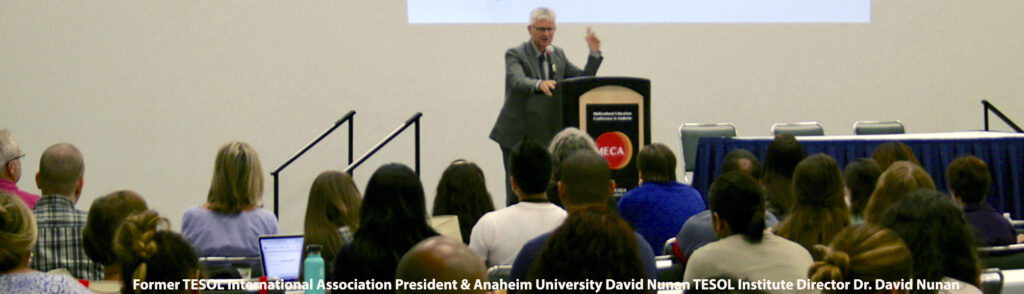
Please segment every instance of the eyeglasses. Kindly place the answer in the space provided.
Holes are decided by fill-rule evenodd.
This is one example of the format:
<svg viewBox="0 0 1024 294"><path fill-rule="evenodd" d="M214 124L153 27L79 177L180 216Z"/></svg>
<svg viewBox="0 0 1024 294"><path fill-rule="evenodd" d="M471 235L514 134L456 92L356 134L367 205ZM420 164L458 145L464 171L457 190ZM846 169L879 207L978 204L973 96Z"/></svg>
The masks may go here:
<svg viewBox="0 0 1024 294"><path fill-rule="evenodd" d="M555 31L556 28L554 27L533 27L533 29L537 30L537 31L546 33L547 32L551 32Z"/></svg>
<svg viewBox="0 0 1024 294"><path fill-rule="evenodd" d="M5 166L9 163L13 161L18 160L27 156L23 153L15 157L4 162L4 166Z"/></svg>

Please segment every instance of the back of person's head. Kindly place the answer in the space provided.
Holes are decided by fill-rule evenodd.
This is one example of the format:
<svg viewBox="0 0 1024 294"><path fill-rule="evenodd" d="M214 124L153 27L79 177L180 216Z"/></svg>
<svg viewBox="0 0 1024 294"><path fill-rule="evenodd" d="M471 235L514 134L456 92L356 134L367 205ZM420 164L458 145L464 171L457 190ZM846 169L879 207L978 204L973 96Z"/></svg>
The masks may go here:
<svg viewBox="0 0 1024 294"><path fill-rule="evenodd" d="M762 239L765 228L765 202L762 194L762 190L755 179L748 174L739 171L723 174L715 179L710 188L709 195L709 208L713 214L728 227L728 232L716 231L721 238L727 235L740 234L749 242L756 243Z"/></svg>
<svg viewBox="0 0 1024 294"><path fill-rule="evenodd" d="M562 169L563 173L559 185L562 202L567 208L571 206L581 206L593 204L606 204L612 193L614 184L610 177L610 169L607 161L595 151L585 149L577 152L568 157L563 163Z"/></svg>
<svg viewBox="0 0 1024 294"><path fill-rule="evenodd" d="M880 175L874 191L870 197L864 211L864 218L866 222L875 223L881 220L886 210L903 200L909 193L922 189L926 189L935 190L935 186L933 181L926 171L918 165L907 161L899 161L894 163Z"/></svg>
<svg viewBox="0 0 1024 294"><path fill-rule="evenodd" d="M39 169L37 179L38 188L45 194L59 194L67 196L76 196L80 191L80 185L84 172L84 163L82 153L73 145L69 143L58 143L47 148L41 156ZM72 199L77 202L77 197Z"/></svg>
<svg viewBox="0 0 1024 294"><path fill-rule="evenodd" d="M561 168L565 160L574 153L580 150L592 150L597 152L597 146L592 137L586 133L576 128L571 127L564 129L554 136L549 145L549 149L552 159L552 167L555 180L561 180Z"/></svg>
<svg viewBox="0 0 1024 294"><path fill-rule="evenodd" d="M886 170L892 164L898 161L908 161L917 165L921 165L914 153L909 146L904 143L896 141L892 141L890 142L886 142L876 146L872 154L872 158L877 161L882 170Z"/></svg>
<svg viewBox="0 0 1024 294"><path fill-rule="evenodd" d="M809 250L815 257L821 257L820 253L815 255L814 245L821 244L828 244L835 235L850 223L849 210L844 201L844 185L841 172L836 162L829 156L825 154L815 154L801 161L795 168L793 180L793 188L796 193L796 203L789 217L779 226L778 235L800 244Z"/></svg>
<svg viewBox="0 0 1024 294"><path fill-rule="evenodd" d="M421 241L404 254L398 264L395 278L407 281L420 281L435 280L439 282L454 282L458 285L465 280L474 285L478 281L487 281L487 269L483 259L461 242L445 236L434 236ZM401 293L486 293L484 289L477 289L473 292L442 289L437 290L415 291L404 288L396 292Z"/></svg>
<svg viewBox="0 0 1024 294"><path fill-rule="evenodd" d="M954 196L959 197L961 201L968 204L979 203L984 200L988 192L991 181L991 176L988 168L985 162L979 158L974 156L966 156L957 158L949 165L946 172L950 191Z"/></svg>
<svg viewBox="0 0 1024 294"><path fill-rule="evenodd" d="M248 143L237 141L232 141L222 146L218 152L216 158L212 181L208 196L209 209L216 212L231 214L236 214L248 209L259 206L262 199L263 179L262 167L257 153Z"/></svg>
<svg viewBox="0 0 1024 294"><path fill-rule="evenodd" d="M851 213L856 216L863 217L863 212L871 195L874 190L882 171L880 167L876 161L870 158L859 158L847 164L845 171L845 181L850 195Z"/></svg>
<svg viewBox="0 0 1024 294"><path fill-rule="evenodd" d="M825 253L824 259L813 264L809 271L810 281L821 282L835 281L850 283L856 280L873 283L878 280L889 282L899 282L911 279L913 267L913 259L909 250L900 237L894 231L875 225L866 224L847 227L838 234L827 247L820 245ZM860 293L860 290L853 290L852 284L847 290L827 291L823 293Z"/></svg>
<svg viewBox="0 0 1024 294"><path fill-rule="evenodd" d="M94 200L88 212L86 225L82 233L82 241L86 255L93 261L102 265L111 265L116 263L113 247L114 236L117 230L127 217L135 213L146 211L148 207L144 199L134 191L126 190L119 190L103 196Z"/></svg>
<svg viewBox="0 0 1024 294"><path fill-rule="evenodd" d="M487 190L483 172L475 163L460 159L452 162L443 173L437 187L437 193L434 198L433 215L457 215L459 222L460 232L464 241L468 242L473 227L480 218L486 213L495 210L490 194Z"/></svg>
<svg viewBox="0 0 1024 294"><path fill-rule="evenodd" d="M164 291L146 291L139 289L133 289L133 281L137 280L141 282L175 282L179 283L184 279L197 278L199 267L198 255L193 249L191 245L178 234L170 230L167 219L160 217L155 211L149 210L128 217L115 235L114 244L114 249L121 267L122 281L124 285L123 293L166 292Z"/></svg>
<svg viewBox="0 0 1024 294"><path fill-rule="evenodd" d="M531 139L524 139L513 148L509 156L509 173L521 191L527 195L532 195L544 193L552 177L552 157L548 150L541 144Z"/></svg>
<svg viewBox="0 0 1024 294"><path fill-rule="evenodd" d="M722 174L734 171L742 171L747 173L756 179L761 179L761 167L760 162L754 154L745 149L733 149L725 155L719 172Z"/></svg>
<svg viewBox="0 0 1024 294"><path fill-rule="evenodd" d="M569 215L564 223L553 231L527 274L529 280L543 279L549 281L556 279L560 281L582 281L589 280L602 281L606 279L621 281L641 280L655 277L646 277L635 235L631 226L604 205L590 205L582 207Z"/></svg>
<svg viewBox="0 0 1024 294"><path fill-rule="evenodd" d="M358 257L393 259L396 263L408 249L426 237L436 235L435 231L428 225L424 191L418 175L407 166L397 163L390 163L379 167L371 176L366 187L360 214L360 229L356 232L353 242Z"/></svg>
<svg viewBox="0 0 1024 294"><path fill-rule="evenodd" d="M919 190L909 194L906 198L889 209L879 224L896 232L907 245L913 256L914 278L937 282L946 276L968 283L977 285L980 273L975 245L974 235L960 207L954 203L950 196L934 190Z"/></svg>
<svg viewBox="0 0 1024 294"><path fill-rule="evenodd" d="M37 233L36 222L33 213L19 197L5 191L0 190L0 273L6 272L17 268L22 265L25 259L29 257L37 239Z"/></svg>
<svg viewBox="0 0 1024 294"><path fill-rule="evenodd" d="M671 149L666 145L659 143L652 143L652 144L642 147L637 156L637 167L640 173L640 177L644 182L661 183L677 181L675 172L676 164L676 159Z"/></svg>
<svg viewBox="0 0 1024 294"><path fill-rule="evenodd" d="M362 200L358 188L350 175L341 171L329 170L320 173L314 181L310 189L304 224L305 244L318 244L322 246L322 255L327 265L331 264L336 253L345 245L339 233L339 228L346 227L355 232L359 227L359 213Z"/></svg>
<svg viewBox="0 0 1024 294"><path fill-rule="evenodd" d="M781 218L788 216L789 211L795 203L795 197L792 188L792 178L796 165L807 156L804 149L792 134L780 134L768 145L762 167L761 182L767 193L767 200L772 211Z"/></svg>
<svg viewBox="0 0 1024 294"><path fill-rule="evenodd" d="M19 174L13 174L8 171L8 166L20 155L20 149L14 139L10 130L5 128L0 130L0 163L4 164L0 168L0 178L6 178L16 182L20 176L20 170L14 172Z"/></svg>

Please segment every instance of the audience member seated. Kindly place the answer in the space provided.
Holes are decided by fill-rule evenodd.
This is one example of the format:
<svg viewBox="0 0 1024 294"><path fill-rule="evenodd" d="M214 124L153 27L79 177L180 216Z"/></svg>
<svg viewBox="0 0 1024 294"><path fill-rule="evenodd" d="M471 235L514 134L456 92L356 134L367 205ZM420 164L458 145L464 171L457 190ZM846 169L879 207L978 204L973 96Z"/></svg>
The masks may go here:
<svg viewBox="0 0 1024 294"><path fill-rule="evenodd" d="M487 270L482 259L462 243L452 238L443 236L435 236L424 240L413 247L402 257L397 266L395 278L407 281L425 281L454 282L458 288L465 281L472 285L479 281L488 281ZM474 289L466 291L461 291L457 288L449 290L442 289L427 291L414 291L406 289L399 289L398 293L484 293L488 291L481 289Z"/></svg>
<svg viewBox="0 0 1024 294"><path fill-rule="evenodd" d="M752 153L745 149L733 149L725 155L719 173L722 174L734 171L742 171L748 173L756 179L760 179L762 174L759 159Z"/></svg>
<svg viewBox="0 0 1024 294"><path fill-rule="evenodd" d="M519 202L503 209L485 214L473 228L469 248L485 259L488 266L501 265L511 265L517 254L526 242L544 233L550 232L560 225L566 217L566 213L563 209L548 202L545 191L551 176L551 158L544 146L530 139L526 139L518 144L510 151L508 164L511 184Z"/></svg>
<svg viewBox="0 0 1024 294"><path fill-rule="evenodd" d="M577 210L587 206L607 204L614 191L615 183L610 177L611 173L607 161L594 150L579 150L562 162L562 179L557 184L560 197L567 210L570 218ZM520 251L516 257L511 270L510 276L512 280L527 280L527 274L531 267L552 234L550 232L541 235L527 242ZM633 232L646 277L657 278L657 270L654 258L654 251L641 235ZM620 217L613 213L609 217Z"/></svg>
<svg viewBox="0 0 1024 294"><path fill-rule="evenodd" d="M906 198L889 209L879 224L896 232L908 246L913 257L913 279L935 282L949 282L956 283L961 291L956 293L981 293L977 287L980 283L980 272L974 237L960 207L954 203L950 196L937 191L925 189L910 193Z"/></svg>
<svg viewBox="0 0 1024 294"><path fill-rule="evenodd" d="M797 164L806 157L803 147L792 134L779 134L767 147L760 182L766 192L767 206L769 211L782 221L787 217L796 200L792 186L792 178L794 170Z"/></svg>
<svg viewBox="0 0 1024 294"><path fill-rule="evenodd" d="M561 170L562 162L575 152L581 150L592 150L597 152L597 148L593 138L585 132L573 127L569 127L564 129L554 136L549 145L549 149L552 159L552 165L553 177L547 190L547 195L549 202L563 208L557 189L557 183L561 178Z"/></svg>
<svg viewBox="0 0 1024 294"><path fill-rule="evenodd" d="M658 278L654 276L647 276L638 250L635 233L625 221L608 210L606 206L599 204L574 209L565 222L551 234L527 276L529 280L535 280L577 282L613 280L618 281L642 281ZM620 292L608 290L614 293Z"/></svg>
<svg viewBox="0 0 1024 294"><path fill-rule="evenodd" d="M807 271L813 261L808 251L798 244L765 231L764 221L765 203L761 188L755 179L744 173L732 172L720 176L711 184L709 195L709 205L712 212L714 230L721 239L696 250L690 259L685 270L683 281L690 281L720 276L732 276L754 281L765 279L773 281L795 281L807 278ZM771 293L788 293L791 291L774 291Z"/></svg>
<svg viewBox="0 0 1024 294"><path fill-rule="evenodd" d="M26 156L21 151L16 141L8 129L0 129L0 158L3 164L0 168L0 191L7 191L19 197L26 203L29 209L33 209L40 196L20 190L16 184L21 179L22 173L22 159Z"/></svg>
<svg viewBox="0 0 1024 294"><path fill-rule="evenodd" d="M104 266L104 273L103 280L89 282L89 289L97 293L120 293L123 288L120 265L115 256L113 241L117 230L127 217L135 213L146 211L148 207L144 199L134 191L122 190L110 193L94 200L88 213L86 226L83 231L83 243L86 255L94 262Z"/></svg>
<svg viewBox="0 0 1024 294"><path fill-rule="evenodd" d="M880 167L876 161L870 158L859 158L847 164L845 171L846 193L847 199L851 212L851 224L860 224L864 223L864 210L874 190L882 171Z"/></svg>
<svg viewBox="0 0 1024 294"><path fill-rule="evenodd" d="M717 239L715 232L712 225L712 216L710 210L705 210L687 219L676 236L677 241L674 248L672 248L673 253L683 264L687 263L688 257L692 256L693 251ZM746 173L756 179L760 178L760 174L761 167L756 157L748 151L744 149L735 149L727 153L720 168L720 174L724 174L736 171ZM777 224L778 220L776 216L770 212L766 211L765 216L765 223L767 227L771 227Z"/></svg>
<svg viewBox="0 0 1024 294"><path fill-rule="evenodd" d="M906 161L899 161L894 163L880 175L874 191L870 197L864 211L865 222L877 224L884 216L885 211L901 201L910 193L922 189L935 190L935 185L931 178L923 168L916 164Z"/></svg>
<svg viewBox="0 0 1024 294"><path fill-rule="evenodd" d="M456 215L458 219L462 241L467 245L470 241L470 235L475 225L483 215L495 209L490 195L486 188L485 178L482 170L474 163L461 159L452 162L443 173L437 187L437 192L434 199L432 216L451 215Z"/></svg>
<svg viewBox="0 0 1024 294"><path fill-rule="evenodd" d="M182 220L182 234L197 250L201 256L247 257L259 255L258 240L259 235L273 235L278 233L278 219L270 212L262 209L263 175L261 164L257 153L248 143L233 141L221 147L216 158L213 176L206 203L189 208L185 213Z"/></svg>
<svg viewBox="0 0 1024 294"><path fill-rule="evenodd" d="M359 230L357 230L351 243L346 245L338 252L334 262L334 272L332 280L338 282L362 281L373 279L380 281L393 281L400 258L413 246L424 239L438 235L428 224L424 190L417 174L407 166L396 163L390 163L382 166L375 171L367 184L360 214Z"/></svg>
<svg viewBox="0 0 1024 294"><path fill-rule="evenodd" d="M849 210L844 201L844 186L842 174L836 162L828 155L820 153L802 160L795 168L793 180L793 186L796 196L796 203L789 217L779 225L777 232L778 236L797 242L811 253L815 260L820 260L825 256L820 252L814 250L816 244L827 245L837 233L850 224Z"/></svg>
<svg viewBox="0 0 1024 294"><path fill-rule="evenodd" d="M827 282L832 281L850 283L856 280L872 283L876 281L893 282L904 282L912 279L912 258L911 253L900 237L894 231L875 225L866 224L847 227L834 238L828 247L822 246L825 253L825 260L814 263L809 270L809 279L815 282ZM869 293L863 290L854 290L852 284L845 290L824 291L823 293ZM891 293L886 289L876 289L873 293Z"/></svg>
<svg viewBox="0 0 1024 294"><path fill-rule="evenodd" d="M31 269L29 264L33 254L32 250L38 234L34 216L25 203L18 196L6 191L0 191L0 293L92 293L75 279L69 276L47 274Z"/></svg>
<svg viewBox="0 0 1024 294"><path fill-rule="evenodd" d="M35 255L31 263L32 268L43 272L61 268L67 269L75 278L98 280L103 278L103 265L92 262L85 253L82 240L82 232L86 224L87 213L74 207L80 197L83 185L84 164L82 155L76 147L68 143L58 143L47 148L41 157L39 171L36 177L37 183L44 196L39 199L34 210L39 232L38 241L35 245Z"/></svg>
<svg viewBox="0 0 1024 294"><path fill-rule="evenodd" d="M125 286L123 293L190 293L181 283L184 279L199 279L199 257L190 244L180 235L170 230L170 225L166 218L161 217L154 211L150 210L129 216L115 235L114 246L116 257L120 264L122 281ZM166 284L172 282L178 283L179 287L173 291L157 289L134 289L135 281L153 283L150 285Z"/></svg>
<svg viewBox="0 0 1024 294"><path fill-rule="evenodd" d="M996 210L992 205L985 201L991 181L990 173L986 163L979 158L972 156L956 158L948 167L946 173L950 192L963 208L968 221L973 226L978 241L981 246L1002 246L1016 243L1016 234L1011 223Z"/></svg>
<svg viewBox="0 0 1024 294"><path fill-rule="evenodd" d="M304 248L311 244L321 245L321 256L324 260L325 270L325 277L330 277L333 272L333 261L338 251L344 246L351 243L353 232L359 229L359 215L361 203L361 197L358 188L350 175L341 171L328 170L319 174L311 186L306 210L304 226ZM307 251L303 250L303 261Z"/></svg>
<svg viewBox="0 0 1024 294"><path fill-rule="evenodd" d="M919 166L921 165L914 153L905 143L894 141L892 142L886 142L876 146L872 154L872 158L877 162L882 170L886 170L894 163L898 161L908 161Z"/></svg>
<svg viewBox="0 0 1024 294"><path fill-rule="evenodd" d="M653 248L661 249L666 241L678 233L684 222L692 216L706 209L704 201L700 193L694 188L676 181L676 159L671 150L665 144L656 143L643 147L637 155L637 164L641 185L628 192L618 203L618 209L621 215L649 244Z"/></svg>

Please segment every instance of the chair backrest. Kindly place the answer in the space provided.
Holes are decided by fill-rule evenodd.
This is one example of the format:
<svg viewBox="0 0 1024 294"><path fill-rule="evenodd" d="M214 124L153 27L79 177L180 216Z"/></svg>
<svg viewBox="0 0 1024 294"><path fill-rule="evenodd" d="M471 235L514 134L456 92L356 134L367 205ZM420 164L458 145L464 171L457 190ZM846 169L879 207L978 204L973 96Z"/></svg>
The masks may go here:
<svg viewBox="0 0 1024 294"><path fill-rule="evenodd" d="M663 255L655 257L657 273L657 281L682 281L683 273L685 265L675 262L672 255Z"/></svg>
<svg viewBox="0 0 1024 294"><path fill-rule="evenodd" d="M507 281L511 281L511 273L512 265L497 265L493 266L487 270L488 279L492 282L503 281L501 280Z"/></svg>
<svg viewBox="0 0 1024 294"><path fill-rule="evenodd" d="M667 239L663 246L662 250L663 248L662 254L665 255L672 255L674 252L673 247L677 241L676 237L672 237L672 238Z"/></svg>
<svg viewBox="0 0 1024 294"><path fill-rule="evenodd" d="M694 171L698 144L701 137L736 137L736 129L734 125L730 123L712 123L708 124L694 123L685 123L679 126L680 137L682 142L683 159L685 171L690 172Z"/></svg>
<svg viewBox="0 0 1024 294"><path fill-rule="evenodd" d="M998 268L1003 270L1020 269L1024 269L1024 244L1013 244L1015 245L988 247L982 247L978 248L979 257L981 265L985 268Z"/></svg>
<svg viewBox="0 0 1024 294"><path fill-rule="evenodd" d="M1017 269L1013 270L1001 270L1002 280L1002 285L1000 293L1024 293L1024 269Z"/></svg>
<svg viewBox="0 0 1024 294"><path fill-rule="evenodd" d="M1000 269L990 268L984 270L980 276L981 284L981 289L983 293L988 294L1000 294L1003 286L1003 277Z"/></svg>
<svg viewBox="0 0 1024 294"><path fill-rule="evenodd" d="M855 134L859 135L874 134L904 134L905 130L903 124L899 120L895 121L856 121L853 126Z"/></svg>
<svg viewBox="0 0 1024 294"><path fill-rule="evenodd" d="M771 128L773 135L788 134L796 136L823 136L824 134L823 128L821 124L817 122L799 122L797 123L775 123Z"/></svg>

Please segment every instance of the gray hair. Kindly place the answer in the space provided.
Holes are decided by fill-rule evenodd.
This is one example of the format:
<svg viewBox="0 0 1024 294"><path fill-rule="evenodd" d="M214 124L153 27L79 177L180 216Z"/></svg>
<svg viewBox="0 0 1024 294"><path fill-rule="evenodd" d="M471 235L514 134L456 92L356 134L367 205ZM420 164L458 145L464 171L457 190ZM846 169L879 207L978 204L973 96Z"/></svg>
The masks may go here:
<svg viewBox="0 0 1024 294"><path fill-rule="evenodd" d="M531 11L530 16L529 24L532 25L538 20L544 20L555 21L555 15L554 11L549 8L545 7L539 7Z"/></svg>
<svg viewBox="0 0 1024 294"><path fill-rule="evenodd" d="M13 158L18 155L18 146L13 139L12 134L10 130L5 128L6 129L0 129L0 159L3 163Z"/></svg>
<svg viewBox="0 0 1024 294"><path fill-rule="evenodd" d="M550 143L549 150L552 156L552 168L556 179L561 179L561 163L571 155L577 151L585 149L589 149L597 152L597 147L592 137L586 133L574 127L569 127L556 134Z"/></svg>

